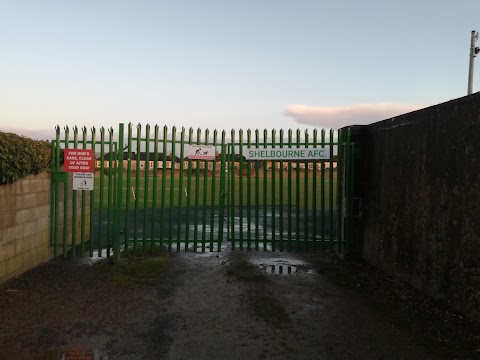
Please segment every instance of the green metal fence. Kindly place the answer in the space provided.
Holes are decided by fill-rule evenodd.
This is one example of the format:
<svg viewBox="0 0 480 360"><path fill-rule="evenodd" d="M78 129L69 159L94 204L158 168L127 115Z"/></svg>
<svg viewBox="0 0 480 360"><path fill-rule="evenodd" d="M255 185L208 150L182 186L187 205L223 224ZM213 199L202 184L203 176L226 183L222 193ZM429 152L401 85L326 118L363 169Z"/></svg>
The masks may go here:
<svg viewBox="0 0 480 360"><path fill-rule="evenodd" d="M53 160L52 171L51 243L56 254L87 254L91 256L119 256L121 250L204 251L220 251L225 242L229 242L233 250L295 251L346 250L351 240L352 145L349 131L313 131L311 137L308 132L276 130L268 131L232 131L228 140L226 132L160 127L120 125L117 133L112 129L57 128L56 138L52 143ZM73 149L93 149L95 153L94 187L92 191L72 190L70 176L62 170L62 150ZM329 148L332 156L327 160L302 161L278 160L250 160L245 157L246 148L299 148ZM204 146L215 149L215 155L207 160L194 159L185 152L193 146Z"/></svg>
<svg viewBox="0 0 480 360"><path fill-rule="evenodd" d="M237 134L232 131L227 153L228 181L228 203L227 238L231 243L232 249L247 250L316 252L321 250L344 251L351 241L351 191L352 181L351 174L353 145L350 141L350 132L318 131L314 130L312 136L307 132L276 130L259 132L248 130L245 135L241 130ZM313 148L329 148L332 154L328 160L301 161L271 160L257 160L253 161L245 159L245 149L258 148L267 148L292 149L300 147ZM339 143L336 138L346 140Z"/></svg>

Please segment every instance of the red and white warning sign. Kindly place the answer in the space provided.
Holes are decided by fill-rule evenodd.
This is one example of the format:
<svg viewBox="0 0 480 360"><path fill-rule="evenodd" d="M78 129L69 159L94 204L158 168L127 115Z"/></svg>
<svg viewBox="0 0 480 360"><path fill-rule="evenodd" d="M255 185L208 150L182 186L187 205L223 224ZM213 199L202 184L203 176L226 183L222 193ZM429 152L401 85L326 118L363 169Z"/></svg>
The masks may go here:
<svg viewBox="0 0 480 360"><path fill-rule="evenodd" d="M64 149L64 172L85 172L94 173L94 153L93 149Z"/></svg>

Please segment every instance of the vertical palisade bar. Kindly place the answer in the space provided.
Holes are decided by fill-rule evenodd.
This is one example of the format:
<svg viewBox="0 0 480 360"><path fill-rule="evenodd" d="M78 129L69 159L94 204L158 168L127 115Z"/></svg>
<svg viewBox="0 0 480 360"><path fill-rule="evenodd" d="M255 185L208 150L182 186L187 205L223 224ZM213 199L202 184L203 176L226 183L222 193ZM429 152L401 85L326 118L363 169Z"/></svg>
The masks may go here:
<svg viewBox="0 0 480 360"><path fill-rule="evenodd" d="M214 157L212 165L211 174L211 182L212 180L211 189L210 214L210 250L212 253L214 246L214 239L215 219L216 197L217 199L216 192L216 183L217 161L217 151L216 153L217 145L217 138L218 134L216 128L213 133Z"/></svg>
<svg viewBox="0 0 480 360"><path fill-rule="evenodd" d="M156 219L157 201L158 179L158 156L159 150L158 152L159 136L159 126L155 124L154 131L154 149L153 172L153 182L152 201L152 205L151 216L152 220L151 227L151 244L150 251L154 251L153 250L155 244L156 236Z"/></svg>
<svg viewBox="0 0 480 360"><path fill-rule="evenodd" d="M224 217L225 195L225 181L226 159L226 143L225 145L226 132L222 131L221 153L220 180L220 204L219 221L219 225L218 229L219 233L218 238L218 251L221 252L221 244L223 240Z"/></svg>
<svg viewBox="0 0 480 360"><path fill-rule="evenodd" d="M251 164L252 164L251 160L248 160L247 163L247 220L248 218L247 225L247 250L250 251L251 249L251 243L252 239L251 234L251 225L252 221L251 212L251 194L252 196L251 187ZM249 128L247 131L247 147L250 148L251 146L251 131Z"/></svg>
<svg viewBox="0 0 480 360"><path fill-rule="evenodd" d="M275 219L276 221L275 206L275 180L276 164L274 160L272 160L271 165L271 194L272 198L271 203L271 222L272 244L272 251L276 251L276 243L275 245L276 238L275 234L276 228L276 224ZM272 147L275 147L276 145L275 141L276 137L276 130L272 128L272 140L271 138L272 143Z"/></svg>
<svg viewBox="0 0 480 360"><path fill-rule="evenodd" d="M339 128L337 135L338 148L337 161L337 246L339 250L341 250L343 235L343 199L342 201L343 193L343 175L344 165L343 156L344 148L343 135L343 131Z"/></svg>
<svg viewBox="0 0 480 360"><path fill-rule="evenodd" d="M288 251L292 251L292 166L293 162L290 160L288 163ZM291 148L292 146L292 129L288 129L288 147Z"/></svg>
<svg viewBox="0 0 480 360"><path fill-rule="evenodd" d="M192 177L192 161L189 157L188 161L187 184L186 214L185 237L185 251L189 251L190 229L191 208L190 210L191 203L191 199ZM193 142L193 128L189 128L188 144L191 146Z"/></svg>
<svg viewBox="0 0 480 360"><path fill-rule="evenodd" d="M301 205L300 198L300 162L298 159L296 162L296 169L295 173L296 181L295 183L296 187L296 197L295 195L296 201L296 250L300 252L300 203ZM296 134L296 144L297 148L300 147L301 136L300 129L297 129Z"/></svg>
<svg viewBox="0 0 480 360"><path fill-rule="evenodd" d="M226 196L227 218L227 222L226 226L227 230L227 241L229 241L231 237L230 234L231 211L230 207L231 199L231 175L230 168L231 164L230 157L231 147L231 143L225 145L225 149L226 153L225 156L226 162L225 166L226 176L227 177L226 182Z"/></svg>
<svg viewBox="0 0 480 360"><path fill-rule="evenodd" d="M160 241L159 245L160 247L160 251L163 251L164 238L165 230L165 216L166 208L165 210L166 194L166 186L167 182L166 175L166 168L168 132L168 127L165 125L163 129L163 137L162 142L163 140L162 155L162 180L161 185L162 189L161 193L160 216Z"/></svg>
<svg viewBox="0 0 480 360"><path fill-rule="evenodd" d="M125 217L124 241L125 245L125 250L129 250L130 230L129 228L130 224L130 208L132 188L131 183L131 175L132 167L131 169L132 145L132 135L133 127L131 123L128 124L127 153L127 169L126 194Z"/></svg>
<svg viewBox="0 0 480 360"><path fill-rule="evenodd" d="M279 248L282 253L284 249L284 226L283 222L284 218L284 177L283 179L284 173L284 161L280 159L279 180L279 205L280 209L279 220ZM284 148L284 130L280 129L279 133L280 141L280 148Z"/></svg>
<svg viewBox="0 0 480 360"><path fill-rule="evenodd" d="M137 126L137 132L135 142L136 140L136 153L135 176L135 195L134 202L135 200L134 215L134 241L133 250L136 251L138 244L138 216L140 201L140 175L141 153L141 126L139 123Z"/></svg>
<svg viewBox="0 0 480 360"><path fill-rule="evenodd" d="M206 232L207 216L206 211L207 213L208 185L208 162L206 159L203 163L204 167L203 172L204 177L203 181L202 214L202 252L205 252L205 247L207 239L206 238ZM205 145L209 145L209 129L205 129Z"/></svg>
<svg viewBox="0 0 480 360"><path fill-rule="evenodd" d="M326 240L325 238L326 234L325 210L326 212L325 197L325 162L326 161L322 160L321 167L321 196L320 194L321 202L321 226L320 224L321 233L322 245L321 243L322 252L325 248L325 244ZM321 129L321 147L324 148L325 146L325 129ZM333 240L329 238L330 246L333 246Z"/></svg>
<svg viewBox="0 0 480 360"><path fill-rule="evenodd" d="M108 183L108 205L107 216L108 220L107 233L107 257L109 257L111 252L113 233L114 229L113 228L113 222L112 217L114 213L114 201L113 203L114 196L113 192L114 188L113 182L114 178L112 170L113 166L113 157L115 156L114 152L113 141L113 128L109 128L109 152Z"/></svg>
<svg viewBox="0 0 480 360"><path fill-rule="evenodd" d="M312 177L312 222L313 220L312 227L313 251L314 253L317 252L317 195L318 197L317 190L317 172L318 164L317 160L313 160L313 164L312 168L313 172ZM313 147L317 149L318 143L318 133L317 129L313 129Z"/></svg>
<svg viewBox="0 0 480 360"><path fill-rule="evenodd" d="M86 191L84 190L82 191L81 200L81 234L80 239L81 251L81 255L82 257L85 251L86 231ZM82 129L82 145L83 149L87 149L87 128L84 126Z"/></svg>
<svg viewBox="0 0 480 360"><path fill-rule="evenodd" d="M94 185L94 189L90 194L90 215L89 213L90 220L90 224L89 249L89 256L93 258L94 244L94 224L95 204L96 190ZM91 147L95 155L96 143L96 131L95 127L91 127ZM96 166L96 162L95 160L94 169ZM94 172L94 176L95 178L95 174ZM96 182L95 180L94 183Z"/></svg>
<svg viewBox="0 0 480 360"><path fill-rule="evenodd" d="M178 206L177 204L178 210L178 214L177 218L178 223L177 228L177 252L180 251L181 240L182 236L181 234L183 218L181 212L183 208L183 194L184 170L184 160L185 154L184 150L185 144L185 129L183 126L181 130L180 141L180 156L179 183ZM185 242L185 251L187 251L187 245Z"/></svg>
<svg viewBox="0 0 480 360"><path fill-rule="evenodd" d="M149 183L150 161L150 126L148 123L145 128L145 149L144 172L144 183L143 206L143 230L142 249L145 250L147 245L147 232L149 200ZM154 241L151 238L150 241Z"/></svg>
<svg viewBox="0 0 480 360"><path fill-rule="evenodd" d="M63 256L66 257L67 255L67 251L68 223L68 200L69 196L68 195L69 191L68 178L64 185L64 207L63 230L63 242L62 246ZM66 150L69 146L69 129L67 125L64 129L65 131L65 148Z"/></svg>
<svg viewBox="0 0 480 360"><path fill-rule="evenodd" d="M267 194L268 190L267 167L267 161L265 158L263 161L263 251L267 251L267 237L268 233L267 232L268 228L267 221ZM267 129L264 129L263 138L264 148L267 148L268 144L268 134Z"/></svg>
<svg viewBox="0 0 480 360"><path fill-rule="evenodd" d="M243 220L244 222L243 215L243 159L243 131L241 128L238 135L239 139L239 177L239 191L238 189L239 197L239 202L238 200L239 208L239 247L240 251L243 251Z"/></svg>
<svg viewBox="0 0 480 360"><path fill-rule="evenodd" d="M100 127L100 174L99 203L99 217L98 221L99 225L98 236L98 256L102 258L102 252L104 223L103 219L104 205L104 174L105 168L104 164L105 160L105 131L104 127Z"/></svg>
<svg viewBox="0 0 480 360"><path fill-rule="evenodd" d="M124 125L123 123L119 124L118 144L116 161L117 181L115 186L116 188L116 194L115 199L116 203L115 210L115 227L114 231L113 252L113 257L114 263L118 263L120 259L120 240L122 228L122 221L121 223L122 216L123 194L123 161Z"/></svg>
<svg viewBox="0 0 480 360"><path fill-rule="evenodd" d="M175 207L174 204L175 174L176 154L175 156L176 136L176 128L174 125L172 128L172 141L171 145L170 166L170 196L169 203L170 201L169 216L169 232L168 249L169 253L172 249L173 235L173 220Z"/></svg>
<svg viewBox="0 0 480 360"><path fill-rule="evenodd" d="M63 185L63 242L62 246L63 256L67 256L68 228L68 179ZM69 126L65 126L65 149L68 149L69 145L69 135L70 131L68 127ZM71 177L67 174L66 176Z"/></svg>
<svg viewBox="0 0 480 360"><path fill-rule="evenodd" d="M198 240L198 230L199 210L198 212L199 207L200 185L199 187L200 179L200 160L195 160L196 169L195 174L195 184L194 217L194 252L197 252ZM201 129L198 127L197 132L196 144L199 145L201 144Z"/></svg>
<svg viewBox="0 0 480 360"><path fill-rule="evenodd" d="M255 160L255 251L259 251L259 236L260 238L259 229L259 208L260 204L259 200L260 194L259 196L260 191L259 186L259 160ZM255 141L256 149L259 149L259 144L260 138L258 129L256 129L255 132Z"/></svg>
<svg viewBox="0 0 480 360"><path fill-rule="evenodd" d="M232 251L235 251L236 242L235 225L235 202L236 204L235 197L235 162L236 158L235 153L235 132L232 128L231 133L231 152L229 155L229 162L231 165L229 170L230 174L230 189L231 199L230 203L231 209L230 207L231 229L231 247Z"/></svg>
<svg viewBox="0 0 480 360"><path fill-rule="evenodd" d="M328 190L329 196L328 195L329 203L329 238L333 245L334 231L334 200L333 196L334 192L334 185L333 187L334 179L333 174L334 170L333 165L334 140L334 133L332 129L330 129L329 136L330 157L329 166L329 192Z"/></svg>
<svg viewBox="0 0 480 360"><path fill-rule="evenodd" d="M309 222L308 213L309 215L308 208L308 198L309 194L308 183L309 183L308 179L310 162L308 160L304 160L304 224L303 228L304 232L304 248L303 250L308 252L310 250L308 245L309 243ZM305 147L309 147L308 146L309 135L306 129L304 134L305 138Z"/></svg>
<svg viewBox="0 0 480 360"><path fill-rule="evenodd" d="M56 194L55 187L57 182L54 177L57 171L55 167L56 161L56 144L55 140L50 141L51 157L51 164L50 169L51 173L50 194L50 226L49 241L49 245L54 247L53 251L56 257L57 255L57 251L55 241L56 238L55 233L57 215L55 211L56 198Z"/></svg>
<svg viewBox="0 0 480 360"><path fill-rule="evenodd" d="M111 222L112 230L111 235L112 233L112 250L114 246L113 246L116 234L116 215L117 193L117 187L118 177L117 175L118 171L117 167L118 165L118 161L116 160L118 156L118 142L113 141L113 146L114 160L113 171L113 175L112 183L113 181L112 193L112 203L113 208L112 215L113 219ZM111 131L112 129L112 140L113 138L114 130L112 126Z"/></svg>
<svg viewBox="0 0 480 360"><path fill-rule="evenodd" d="M77 190L73 190L72 193L72 235L71 252L73 257L77 256L76 255L77 235L77 202L78 194ZM76 125L73 129L74 133L73 148L76 149L78 148L78 129Z"/></svg>

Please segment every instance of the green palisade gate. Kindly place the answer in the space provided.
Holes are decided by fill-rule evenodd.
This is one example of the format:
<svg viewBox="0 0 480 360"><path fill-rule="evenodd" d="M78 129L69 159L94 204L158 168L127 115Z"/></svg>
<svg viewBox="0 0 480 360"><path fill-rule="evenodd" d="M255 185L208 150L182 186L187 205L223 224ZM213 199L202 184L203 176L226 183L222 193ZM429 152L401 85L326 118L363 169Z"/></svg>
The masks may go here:
<svg viewBox="0 0 480 360"><path fill-rule="evenodd" d="M315 129L313 134L280 130L272 133L247 130L246 135L241 131L237 132L232 131L227 153L228 181L228 201L227 238L233 250L280 251L299 252L334 251L345 252L350 247L352 232L352 201L353 145L350 141L350 130L337 131L337 138L346 139L339 144L332 129L327 133L323 129L319 135ZM321 148L331 148L333 156L326 160L313 160L309 161L281 159L263 160L247 160L246 155L248 148L264 149Z"/></svg>
<svg viewBox="0 0 480 360"><path fill-rule="evenodd" d="M51 242L55 255L113 256L116 261L124 249L135 251L156 249L169 252L190 251L196 252L219 251L228 243L232 250L317 252L322 250L347 252L352 239L353 145L349 130L304 132L255 130L231 131L229 139L226 132L160 127L120 125L117 133L112 129L56 128L56 138L52 142ZM62 170L62 149L93 149L95 156L94 187L92 191L72 190L70 176ZM247 155L249 149L269 150L300 149L331 149L331 156L327 159L290 159L284 158L250 159ZM202 147L216 152L208 158L188 158L187 150Z"/></svg>

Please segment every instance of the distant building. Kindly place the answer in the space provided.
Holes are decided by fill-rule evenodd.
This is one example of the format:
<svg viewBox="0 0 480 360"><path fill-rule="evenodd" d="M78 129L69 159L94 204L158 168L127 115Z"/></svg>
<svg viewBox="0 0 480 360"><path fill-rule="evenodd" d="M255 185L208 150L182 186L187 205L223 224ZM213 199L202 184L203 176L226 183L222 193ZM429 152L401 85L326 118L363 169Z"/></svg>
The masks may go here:
<svg viewBox="0 0 480 360"><path fill-rule="evenodd" d="M285 170L298 168L312 170L316 167L317 171L324 169L329 172L331 165L334 172L337 167L337 156L333 156L332 161L312 161L298 160L300 161L262 160L258 160L258 168L263 170L265 161L267 170L280 169L282 165ZM171 154L165 155L158 152L156 162L156 169L173 169L180 170L182 160L184 170L197 168L204 169L213 170L213 160L209 161L201 160L189 160L188 158L180 159L177 155L172 159ZM123 161L122 168L127 169L130 161L130 170L136 170L138 165L142 171L147 170L152 172L155 168L155 153L140 152L137 157L136 152L132 152L129 160L128 152L123 152ZM242 159L239 154L235 154L230 160L234 163L233 165L235 169L239 169L241 163L244 169L249 167L253 169L257 167L257 161L253 161L247 160L243 155ZM118 161L116 155L111 157L111 153L106 153L103 157L103 168L118 168ZM217 153L216 158L217 163L216 168L216 172L220 171L221 154ZM100 169L102 164L102 156L96 157L96 169ZM227 155L227 161L229 160Z"/></svg>

